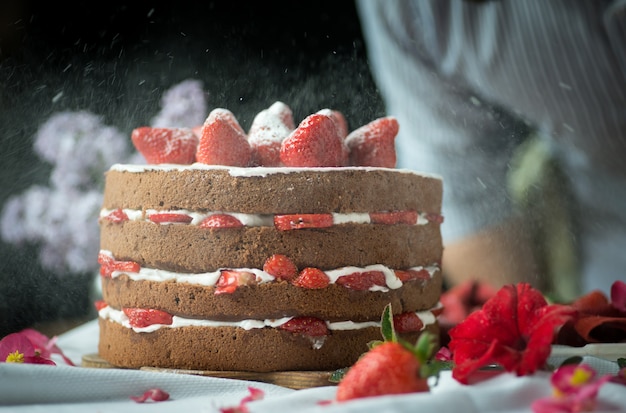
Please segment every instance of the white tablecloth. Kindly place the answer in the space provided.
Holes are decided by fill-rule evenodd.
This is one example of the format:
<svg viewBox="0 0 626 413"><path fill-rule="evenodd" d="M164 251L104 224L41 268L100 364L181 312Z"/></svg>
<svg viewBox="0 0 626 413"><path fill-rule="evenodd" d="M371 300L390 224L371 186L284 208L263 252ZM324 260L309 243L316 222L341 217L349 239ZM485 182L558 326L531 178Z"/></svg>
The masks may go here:
<svg viewBox="0 0 626 413"><path fill-rule="evenodd" d="M444 413L529 412L532 400L550 395L549 375L544 373L521 378L506 374L473 386L462 386L452 379L449 372L443 373L438 384L428 393L382 397L319 405L320 401L333 400L336 387L330 386L297 391L264 383L177 374L130 370L71 367L56 359L58 366L0 363L0 412L79 412L83 413L136 412L217 412L220 408L236 406L248 393L248 387L253 386L266 392L263 400L247 403L251 413L278 413L283 411L314 412L431 412ZM98 329L96 321L92 321L59 337L58 346L78 365L83 355L97 352ZM596 411L626 412L626 387L610 383L602 387L599 397L600 405ZM137 396L155 386L170 393L170 400L158 403L150 402L139 404L131 400L129 396ZM591 357L584 360L604 372L617 372L617 364Z"/></svg>

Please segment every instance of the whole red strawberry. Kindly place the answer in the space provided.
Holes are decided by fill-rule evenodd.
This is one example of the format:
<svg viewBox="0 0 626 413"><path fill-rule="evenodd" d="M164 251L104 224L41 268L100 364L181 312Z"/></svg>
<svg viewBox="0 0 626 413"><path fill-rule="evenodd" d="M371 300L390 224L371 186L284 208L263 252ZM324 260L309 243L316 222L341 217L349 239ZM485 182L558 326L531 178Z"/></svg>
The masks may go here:
<svg viewBox="0 0 626 413"><path fill-rule="evenodd" d="M349 370L338 385L336 397L337 401L346 401L351 399L394 394L400 394L429 391L426 379L420 377L420 363L414 354L397 342L384 342L364 354Z"/></svg>
<svg viewBox="0 0 626 413"><path fill-rule="evenodd" d="M210 113L202 128L202 134L197 149L196 156L196 160L201 163L216 165L238 166L243 167L248 166L251 156L251 149L245 133L231 112L226 109L217 108Z"/></svg>
<svg viewBox="0 0 626 413"><path fill-rule="evenodd" d="M346 156L347 152L345 148L343 139L341 139L337 131L337 126L335 122L331 117L319 113L310 115L301 122L298 126L282 143L280 151L280 159L285 166L294 167L327 167L346 166L348 160Z"/></svg>
<svg viewBox="0 0 626 413"><path fill-rule="evenodd" d="M351 132L346 138L346 143L350 151L350 163L355 166L368 166L394 168L396 163L395 138L399 129L399 125L395 117L383 117L375 120Z"/></svg>
<svg viewBox="0 0 626 413"><path fill-rule="evenodd" d="M339 136L343 139L347 138L348 132L348 127L347 122L343 114L339 111L326 108L318 111L317 113L325 115L331 117L335 123L337 128L337 132Z"/></svg>
<svg viewBox="0 0 626 413"><path fill-rule="evenodd" d="M428 332L422 332L414 345L400 338L396 333L396 325L403 328L417 326L412 320L402 320L404 315L394 316L390 303L385 307L381 320L381 331L384 341L376 341L368 343L370 350L361 356L342 378L338 386L336 396L337 401L346 401L351 399L386 395L429 391L428 377L438 374L442 367L434 364L431 359L437 344L435 335Z"/></svg>
<svg viewBox="0 0 626 413"><path fill-rule="evenodd" d="M275 102L273 105L257 114L253 121L248 134L248 141L250 144L252 152L252 164L267 167L281 166L280 154L280 150L282 142L292 131L295 127L291 109L285 104L281 102Z"/></svg>
<svg viewBox="0 0 626 413"><path fill-rule="evenodd" d="M195 160L196 151L198 144L198 138L191 129L181 128L163 128L141 127L133 130L131 137L134 146L144 157L149 164L171 163L176 164L192 164Z"/></svg>

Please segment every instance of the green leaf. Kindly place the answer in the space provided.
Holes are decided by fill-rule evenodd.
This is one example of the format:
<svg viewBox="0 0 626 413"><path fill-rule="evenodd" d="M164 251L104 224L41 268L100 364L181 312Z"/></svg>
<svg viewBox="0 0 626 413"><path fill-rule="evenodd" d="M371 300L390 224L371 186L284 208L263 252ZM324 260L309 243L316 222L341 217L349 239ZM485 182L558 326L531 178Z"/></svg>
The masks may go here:
<svg viewBox="0 0 626 413"><path fill-rule="evenodd" d="M626 368L626 358L621 358L621 357L617 359L617 363L620 369L622 368Z"/></svg>
<svg viewBox="0 0 626 413"><path fill-rule="evenodd" d="M583 359L581 356L573 356L571 357L567 358L560 364L560 368L561 367L568 365L576 365L581 363Z"/></svg>
<svg viewBox="0 0 626 413"><path fill-rule="evenodd" d="M397 342L397 338L393 323L393 315L392 311L391 304L388 304L384 309L381 320L381 332L383 337L385 341Z"/></svg>
<svg viewBox="0 0 626 413"><path fill-rule="evenodd" d="M422 378L435 377L438 379L441 371L450 370L454 368L454 361L448 361L432 360L427 363L420 365L420 375Z"/></svg>
<svg viewBox="0 0 626 413"><path fill-rule="evenodd" d="M433 334L429 332L424 331L419 337L417 342L415 346L415 353L420 363L424 364L431 359L438 342L437 337Z"/></svg>
<svg viewBox="0 0 626 413"><path fill-rule="evenodd" d="M384 341L380 340L374 340L367 343L368 349L370 349L370 350L384 343Z"/></svg>
<svg viewBox="0 0 626 413"><path fill-rule="evenodd" d="M334 383L339 383L343 378L346 374L350 368L348 367L344 367L346 368L339 369L334 371L329 378L329 382Z"/></svg>

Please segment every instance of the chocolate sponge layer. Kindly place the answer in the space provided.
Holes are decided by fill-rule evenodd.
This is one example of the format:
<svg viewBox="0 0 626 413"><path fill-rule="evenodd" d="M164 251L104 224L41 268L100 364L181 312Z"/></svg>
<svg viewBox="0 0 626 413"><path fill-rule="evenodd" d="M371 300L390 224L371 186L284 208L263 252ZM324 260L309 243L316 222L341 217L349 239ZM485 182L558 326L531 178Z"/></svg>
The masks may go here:
<svg viewBox="0 0 626 413"><path fill-rule="evenodd" d="M390 303L395 314L428 310L437 305L441 291L442 278L439 271L429 280L415 280L406 282L401 288L387 291L355 291L341 285L332 284L322 289L312 290L294 286L287 282L283 281L238 287L233 294L214 294L214 287L172 282L134 281L124 274L114 279L102 278L103 297L108 304L116 308L129 307L150 308L162 310L174 315L190 318L199 318L226 321L238 321L246 319L271 319L305 314L328 321L336 321L349 320L357 322L379 320L386 305Z"/></svg>
<svg viewBox="0 0 626 413"><path fill-rule="evenodd" d="M356 330L333 331L324 340L320 348L315 348L314 343L309 337L274 328L267 328L246 330L234 327L198 327L162 328L150 333L137 333L119 324L99 318L100 332L99 355L113 365L128 368L153 367L216 371L249 371L254 372L332 370L351 366L368 349L367 342L381 339L380 329L374 327ZM426 330L438 335L438 324L427 325ZM413 333L402 336L414 343L420 333Z"/></svg>
<svg viewBox="0 0 626 413"><path fill-rule="evenodd" d="M192 225L162 225L145 221L130 221L115 223L103 220L101 224L101 248L112 252L116 259L134 261L145 267L193 273L214 271L221 268L261 268L266 259L274 254L283 254L290 258L298 268L313 267L328 270L348 266L361 266L382 264L394 269L404 269L416 266L425 266L440 262L442 253L442 243L439 224L407 225L342 224L327 228L281 231L271 227L218 228L207 229Z"/></svg>
<svg viewBox="0 0 626 413"><path fill-rule="evenodd" d="M214 211L267 214L350 212L370 212L394 210L415 210L419 212L441 213L442 180L413 173L390 169L342 168L326 168L322 170L315 169L289 173L274 173L263 176L233 176L225 169L190 169L178 171L148 170L142 173L114 170L107 171L104 195L104 208L111 209L119 208L168 210L183 209L194 211Z"/></svg>

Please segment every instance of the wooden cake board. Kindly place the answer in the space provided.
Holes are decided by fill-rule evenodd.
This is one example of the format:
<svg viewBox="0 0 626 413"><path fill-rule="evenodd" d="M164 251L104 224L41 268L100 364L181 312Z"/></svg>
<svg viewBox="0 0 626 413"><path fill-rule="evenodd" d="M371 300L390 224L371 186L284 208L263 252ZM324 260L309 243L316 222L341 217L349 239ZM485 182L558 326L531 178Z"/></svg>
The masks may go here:
<svg viewBox="0 0 626 413"><path fill-rule="evenodd" d="M333 385L337 384L329 381L333 372L327 371L290 371L261 373L255 372L225 371L209 371L193 370L175 369L151 367L143 367L139 370L148 371L161 372L179 374L185 374L254 381L267 383L298 390L302 389ZM97 354L87 354L82 357L82 367L99 368L117 368L106 361Z"/></svg>

